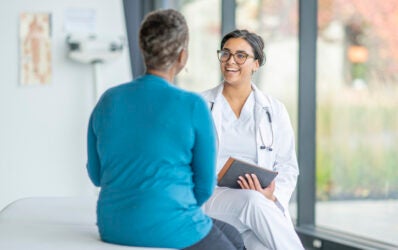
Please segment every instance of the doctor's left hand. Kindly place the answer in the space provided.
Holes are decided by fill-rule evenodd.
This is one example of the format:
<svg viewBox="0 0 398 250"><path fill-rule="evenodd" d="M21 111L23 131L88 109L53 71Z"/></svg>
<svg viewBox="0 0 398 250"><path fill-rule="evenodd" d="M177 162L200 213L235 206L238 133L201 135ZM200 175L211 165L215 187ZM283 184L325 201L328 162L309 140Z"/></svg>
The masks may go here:
<svg viewBox="0 0 398 250"><path fill-rule="evenodd" d="M239 180L237 181L240 186L242 189L246 189L255 190L261 193L267 198L273 201L276 201L276 198L273 193L274 193L275 187L275 180L272 181L268 187L264 188L262 188L258 179L256 175L252 174L247 174L243 177L244 176L239 176Z"/></svg>

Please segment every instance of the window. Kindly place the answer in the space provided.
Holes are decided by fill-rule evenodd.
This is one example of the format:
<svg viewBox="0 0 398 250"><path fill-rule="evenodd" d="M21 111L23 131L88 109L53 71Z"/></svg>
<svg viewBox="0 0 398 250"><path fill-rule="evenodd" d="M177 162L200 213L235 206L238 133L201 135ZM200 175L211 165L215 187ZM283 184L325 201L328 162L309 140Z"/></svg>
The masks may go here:
<svg viewBox="0 0 398 250"><path fill-rule="evenodd" d="M180 1L179 9L184 15L187 21L189 28L190 41L189 42L189 58L186 67L177 77L177 84L181 87L193 91L202 91L214 87L220 83L220 74L219 63L217 57L217 52L221 39L221 0L202 0L200 1Z"/></svg>
<svg viewBox="0 0 398 250"><path fill-rule="evenodd" d="M327 0L318 2L317 85L317 150L316 154L317 178L316 225L359 236L375 239L389 243L398 244L397 231L398 219L396 215L398 208L398 97L398 39L396 25L396 18L398 14L398 0L387 0L380 2Z"/></svg>

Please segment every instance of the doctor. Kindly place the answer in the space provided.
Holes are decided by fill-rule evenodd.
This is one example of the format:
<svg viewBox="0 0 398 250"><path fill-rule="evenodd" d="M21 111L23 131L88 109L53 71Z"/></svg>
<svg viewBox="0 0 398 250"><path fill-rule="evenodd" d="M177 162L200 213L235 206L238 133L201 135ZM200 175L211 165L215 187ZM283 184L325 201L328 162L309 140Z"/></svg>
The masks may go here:
<svg viewBox="0 0 398 250"><path fill-rule="evenodd" d="M242 189L232 189L224 187L217 187L210 199L204 204L203 208L208 215L227 222L236 227L242 235L246 246L248 250L280 249L304 249L296 233L288 211L289 200L295 188L299 171L295 151L295 146L293 130L286 110L283 104L274 98L262 93L251 81L252 76L265 62L264 43L261 37L246 30L236 30L225 35L221 42L221 49L217 52L220 63L220 68L224 79L222 83L216 87L201 93L211 109L217 133L218 144L217 167L217 173L230 156L252 163L279 173L275 180L267 187L261 187L256 176L250 175L241 176L238 182Z"/></svg>

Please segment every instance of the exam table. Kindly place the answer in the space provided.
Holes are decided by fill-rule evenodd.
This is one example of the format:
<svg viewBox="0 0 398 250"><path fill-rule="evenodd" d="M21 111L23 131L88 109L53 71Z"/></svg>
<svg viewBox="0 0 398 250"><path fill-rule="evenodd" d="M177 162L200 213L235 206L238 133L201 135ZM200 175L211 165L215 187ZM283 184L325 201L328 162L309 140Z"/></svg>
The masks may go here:
<svg viewBox="0 0 398 250"><path fill-rule="evenodd" d="M100 240L96 223L96 197L35 197L21 199L13 202L0 211L0 249L5 250L107 250L167 250L158 248L132 247L105 243Z"/></svg>

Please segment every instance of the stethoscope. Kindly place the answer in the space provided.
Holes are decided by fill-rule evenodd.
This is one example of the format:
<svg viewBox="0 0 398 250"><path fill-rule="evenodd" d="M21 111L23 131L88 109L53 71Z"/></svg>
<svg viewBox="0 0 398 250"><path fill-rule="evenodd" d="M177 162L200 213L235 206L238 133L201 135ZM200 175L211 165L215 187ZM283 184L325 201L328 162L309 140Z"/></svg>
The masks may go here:
<svg viewBox="0 0 398 250"><path fill-rule="evenodd" d="M274 136L273 130L272 121L271 115L268 107L263 107L263 111L264 109L267 116L270 127L271 135L271 142L269 145L265 145L263 137L261 130L262 129L259 129L260 137L262 144L260 147L261 150L273 151ZM213 110L214 102L211 102L210 109L211 112Z"/></svg>
<svg viewBox="0 0 398 250"><path fill-rule="evenodd" d="M273 147L274 137L272 122L271 115L268 107L263 107L263 110L265 110L268 120L270 126L271 136L271 143L269 145L265 145L261 130L260 128L259 131L262 144L260 147L260 149L264 150L265 148L267 151L271 151L273 150L272 145Z"/></svg>

